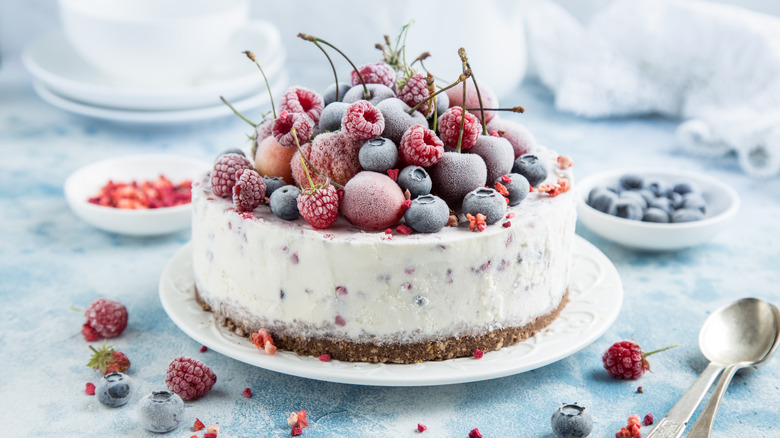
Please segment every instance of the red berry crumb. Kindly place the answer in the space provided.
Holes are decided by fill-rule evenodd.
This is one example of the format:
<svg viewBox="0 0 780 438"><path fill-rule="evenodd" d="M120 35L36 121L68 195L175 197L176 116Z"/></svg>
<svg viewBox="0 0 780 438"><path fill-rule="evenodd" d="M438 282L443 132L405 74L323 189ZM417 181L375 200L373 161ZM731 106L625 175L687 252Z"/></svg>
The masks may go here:
<svg viewBox="0 0 780 438"><path fill-rule="evenodd" d="M292 427L291 432L291 436L298 436L302 435L303 432L301 428L299 427Z"/></svg>
<svg viewBox="0 0 780 438"><path fill-rule="evenodd" d="M468 437L471 438L481 438L484 436L479 432L478 428L473 428L469 433Z"/></svg>
<svg viewBox="0 0 780 438"><path fill-rule="evenodd" d="M215 432L208 432L204 434L203 438L217 438L218 436L219 435Z"/></svg>
<svg viewBox="0 0 780 438"><path fill-rule="evenodd" d="M393 235L393 232L391 228L388 228L383 232L387 235Z"/></svg>
<svg viewBox="0 0 780 438"><path fill-rule="evenodd" d="M475 359L481 359L484 355L484 351L479 349L475 349L473 355Z"/></svg>
<svg viewBox="0 0 780 438"><path fill-rule="evenodd" d="M184 356L178 356L171 361L168 367L165 380L168 390L179 395L184 401L193 400L202 397L212 388L218 378L209 367L198 360Z"/></svg>
<svg viewBox="0 0 780 438"><path fill-rule="evenodd" d="M654 423L654 419L652 413L648 413L644 418L643 420L643 424L646 426L652 425Z"/></svg>
<svg viewBox="0 0 780 438"><path fill-rule="evenodd" d="M386 171L388 175L392 180L397 182L398 177L400 170L401 169L389 169Z"/></svg>
<svg viewBox="0 0 780 438"><path fill-rule="evenodd" d="M417 428L418 432L421 433L427 430L428 428L428 427L420 423L418 423Z"/></svg>
<svg viewBox="0 0 780 438"><path fill-rule="evenodd" d="M105 298L97 298L87 309L85 313L87 319L87 323L100 337L107 338L112 338L120 335L127 325L128 319L128 313L126 307L120 303L116 301L109 300ZM81 333L84 333L84 328Z"/></svg>
<svg viewBox="0 0 780 438"><path fill-rule="evenodd" d="M203 347L202 345L199 351L202 353L205 353L208 349L205 345Z"/></svg>
<svg viewBox="0 0 780 438"><path fill-rule="evenodd" d="M435 132L421 125L414 125L404 133L399 146L399 153L401 158L404 163L427 167L437 163L444 153L444 145Z"/></svg>
<svg viewBox="0 0 780 438"><path fill-rule="evenodd" d="M98 334L89 324L90 323L84 323L82 327L82 334L87 342L92 342L96 341L100 338Z"/></svg>
<svg viewBox="0 0 780 438"><path fill-rule="evenodd" d="M195 431L199 431L206 428L205 424L202 421L197 418L196 419L193 425L193 430Z"/></svg>
<svg viewBox="0 0 780 438"><path fill-rule="evenodd" d="M396 227L396 231L399 233L406 235L410 235L411 234L413 230L408 225L404 224L401 224Z"/></svg>
<svg viewBox="0 0 780 438"><path fill-rule="evenodd" d="M191 199L191 180L185 180L178 184L175 184L161 174L156 180L132 181L128 183L110 181L101 188L97 196L88 199L88 202L101 206L125 209L149 209L174 206L189 203Z"/></svg>
<svg viewBox="0 0 780 438"><path fill-rule="evenodd" d="M318 357L319 360L325 362L329 362L331 359L331 355L329 354L323 354Z"/></svg>
<svg viewBox="0 0 780 438"><path fill-rule="evenodd" d="M632 415L628 417L628 421L627 426L621 428L621 430L615 434L615 438L642 438L640 431L641 426L640 421L638 415Z"/></svg>
<svg viewBox="0 0 780 438"><path fill-rule="evenodd" d="M94 396L96 387L93 383L89 382L87 384L86 382L85 392L87 395Z"/></svg>
<svg viewBox="0 0 780 438"><path fill-rule="evenodd" d="M511 221L507 221L502 224L502 227L507 228L511 227Z"/></svg>
<svg viewBox="0 0 780 438"><path fill-rule="evenodd" d="M252 397L252 393L250 387L249 389L248 387L243 390L243 395L248 398L250 398Z"/></svg>
<svg viewBox="0 0 780 438"><path fill-rule="evenodd" d="M304 428L308 427L307 413L305 409L304 410L300 410L297 414L298 418L298 426L302 428Z"/></svg>
<svg viewBox="0 0 780 438"><path fill-rule="evenodd" d="M412 203L412 201L410 200L405 200L402 204L402 210L408 210Z"/></svg>

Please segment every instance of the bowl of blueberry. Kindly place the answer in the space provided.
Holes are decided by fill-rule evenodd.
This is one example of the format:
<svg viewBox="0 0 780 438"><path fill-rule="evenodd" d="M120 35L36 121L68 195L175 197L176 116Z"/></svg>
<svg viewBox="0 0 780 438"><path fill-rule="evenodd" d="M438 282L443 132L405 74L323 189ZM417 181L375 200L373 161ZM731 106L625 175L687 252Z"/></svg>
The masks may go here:
<svg viewBox="0 0 780 438"><path fill-rule="evenodd" d="M688 171L668 169L622 169L589 176L578 183L578 217L582 224L600 236L632 249L652 251L672 251L699 245L708 241L726 228L739 208L739 197L735 190L717 179Z"/></svg>

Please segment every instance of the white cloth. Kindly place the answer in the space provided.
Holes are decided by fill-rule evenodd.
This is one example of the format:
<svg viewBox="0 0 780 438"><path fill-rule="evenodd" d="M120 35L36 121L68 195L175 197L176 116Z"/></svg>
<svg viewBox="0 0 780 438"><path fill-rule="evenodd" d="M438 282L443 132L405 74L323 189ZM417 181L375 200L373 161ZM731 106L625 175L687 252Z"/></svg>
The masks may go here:
<svg viewBox="0 0 780 438"><path fill-rule="evenodd" d="M556 108L592 118L660 114L687 120L678 128L677 137L686 151L706 155L721 155L734 150L743 169L751 175L769 177L780 174L780 19L737 7L692 0L617 0L593 16L587 27L580 24L562 8L545 0L536 0L526 11L525 17L531 73L554 91Z"/></svg>

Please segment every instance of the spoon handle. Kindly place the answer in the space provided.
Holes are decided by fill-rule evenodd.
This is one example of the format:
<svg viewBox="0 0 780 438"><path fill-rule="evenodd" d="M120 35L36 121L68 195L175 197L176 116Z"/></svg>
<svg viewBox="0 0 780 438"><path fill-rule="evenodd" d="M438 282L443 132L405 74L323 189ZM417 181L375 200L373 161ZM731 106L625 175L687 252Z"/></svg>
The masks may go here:
<svg viewBox="0 0 780 438"><path fill-rule="evenodd" d="M716 364L711 362L702 372L699 377L668 413L666 417L661 419L658 423L647 436L646 438L677 438L681 436L690 418L702 399L709 389L715 379L724 368L721 364Z"/></svg>
<svg viewBox="0 0 780 438"><path fill-rule="evenodd" d="M731 365L725 369L718 382L708 403L689 432L686 438L709 438L714 421L714 419L725 391L737 370L743 366L742 362Z"/></svg>

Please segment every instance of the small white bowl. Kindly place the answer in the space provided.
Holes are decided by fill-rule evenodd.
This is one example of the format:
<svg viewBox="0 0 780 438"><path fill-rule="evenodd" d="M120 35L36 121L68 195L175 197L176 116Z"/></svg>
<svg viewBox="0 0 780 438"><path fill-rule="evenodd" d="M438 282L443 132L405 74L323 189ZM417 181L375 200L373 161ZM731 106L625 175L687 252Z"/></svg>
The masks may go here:
<svg viewBox="0 0 780 438"><path fill-rule="evenodd" d="M186 179L193 181L199 177L211 167L209 163L189 158L171 155L133 155L100 161L81 168L69 176L65 182L64 189L67 202L76 215L93 226L106 231L135 236L145 236L165 234L187 228L191 222L191 204L151 209L133 210L101 206L90 203L88 199L97 195L99 191L108 181L123 182L154 180L161 175L176 184Z"/></svg>
<svg viewBox="0 0 780 438"><path fill-rule="evenodd" d="M684 170L664 169L621 169L595 174L577 182L578 199L577 211L579 220L589 229L600 236L632 249L651 251L672 251L699 245L708 241L725 229L732 220L739 208L740 202L738 194L729 186L714 178ZM691 183L701 192L708 205L704 220L681 223L655 223L624 219L607 214L590 207L586 201L591 189L601 186L615 186L622 175L633 174L646 178L663 180L671 185L683 182Z"/></svg>

